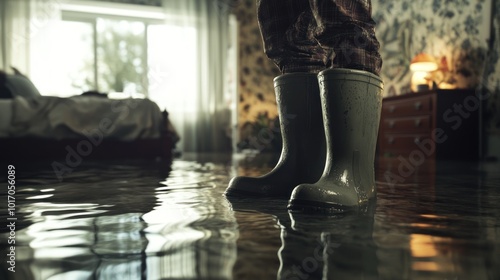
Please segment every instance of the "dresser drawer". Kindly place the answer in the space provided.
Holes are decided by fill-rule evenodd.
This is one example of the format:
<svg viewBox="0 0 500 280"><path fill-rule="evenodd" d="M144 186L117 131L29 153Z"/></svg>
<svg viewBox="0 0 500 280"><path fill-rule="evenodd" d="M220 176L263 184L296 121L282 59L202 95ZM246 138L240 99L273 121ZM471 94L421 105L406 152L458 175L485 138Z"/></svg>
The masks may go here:
<svg viewBox="0 0 500 280"><path fill-rule="evenodd" d="M425 139L431 139L431 135L430 133L411 134L384 134L379 137L379 144L378 142L379 150L380 154L389 154L395 156L402 155L406 155L410 154L413 150L421 150L418 144Z"/></svg>
<svg viewBox="0 0 500 280"><path fill-rule="evenodd" d="M386 118L382 119L381 126L381 131L388 133L413 132L420 133L427 132L431 131L432 127L432 119L431 115L423 115L421 116L406 117L394 118Z"/></svg>
<svg viewBox="0 0 500 280"><path fill-rule="evenodd" d="M404 116L408 116L424 114L432 114L433 98L431 95L420 96L412 97L401 100L393 100L384 102L382 108L382 112L385 117Z"/></svg>
<svg viewBox="0 0 500 280"><path fill-rule="evenodd" d="M401 155L407 157L411 155L416 156L433 152L431 156L437 159L458 159L462 160L471 159L476 160L480 158L480 131L478 123L482 122L479 110L468 112L467 118L463 118L459 129L455 128L449 120L443 117L448 110L453 109L456 104L463 104L465 100L475 96L475 90L445 90L435 89L427 92L403 94L395 96L385 97L383 101L377 147L378 155L382 157L397 157ZM440 139L437 143L433 141L436 137ZM433 133L437 133L435 137L431 137Z"/></svg>

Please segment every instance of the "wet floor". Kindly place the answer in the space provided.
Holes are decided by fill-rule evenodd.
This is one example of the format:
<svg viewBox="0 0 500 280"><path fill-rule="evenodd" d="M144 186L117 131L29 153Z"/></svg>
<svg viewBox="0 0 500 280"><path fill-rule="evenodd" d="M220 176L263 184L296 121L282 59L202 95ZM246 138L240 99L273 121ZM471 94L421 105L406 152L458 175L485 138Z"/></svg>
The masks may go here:
<svg viewBox="0 0 500 280"><path fill-rule="evenodd" d="M69 279L381 279L500 279L500 163L446 162L415 164L398 160L380 160L377 164L377 201L365 211L357 214L330 216L290 214L285 210L287 200L253 199L228 200L222 195L230 178L236 174L253 175L264 173L271 168L274 160L262 157L248 158L219 155L196 156L192 155L172 162L120 161L86 162L72 170L64 170L58 180L52 163L15 163L15 207L12 217L8 213L7 178L8 164L3 164L0 216L2 227L0 250L0 279ZM13 221L15 225L15 232L8 227Z"/></svg>

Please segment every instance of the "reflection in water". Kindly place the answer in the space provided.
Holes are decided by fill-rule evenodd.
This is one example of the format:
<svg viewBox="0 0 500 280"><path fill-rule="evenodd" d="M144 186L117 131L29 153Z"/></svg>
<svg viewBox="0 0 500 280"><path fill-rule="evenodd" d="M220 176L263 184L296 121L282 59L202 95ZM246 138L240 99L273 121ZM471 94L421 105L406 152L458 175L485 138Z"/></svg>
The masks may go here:
<svg viewBox="0 0 500 280"><path fill-rule="evenodd" d="M373 230L374 209L375 205L373 204L362 212L352 214L327 217L322 217L294 216L292 222L292 229L303 234L307 233L311 238L315 238L317 245L307 250L309 252L308 257L302 260L301 265L304 271L318 276L313 279L377 279L378 275L377 268L378 260L376 256L376 248L372 238ZM314 260L324 261L323 265L314 266Z"/></svg>
<svg viewBox="0 0 500 280"><path fill-rule="evenodd" d="M377 266L376 247L372 239L374 212L374 204L360 213L346 215L324 216L289 213L282 207L276 207L276 205L286 205L286 201L265 199L258 204L252 203L252 199L243 199L229 198L234 209L241 212L250 211L256 211L270 215L276 218L276 222L280 228L280 247L277 253L279 261L279 268L277 272L277 279L377 279ZM240 229L240 237L244 231Z"/></svg>
<svg viewBox="0 0 500 280"><path fill-rule="evenodd" d="M271 199L227 199L222 195L230 178L237 174L263 175L274 165L266 159L207 158L193 160L175 160L173 164L140 162L112 162L88 163L71 173L61 182L55 179L49 164L31 164L18 167L16 242L16 274L7 272L8 262L1 261L0 279L198 279L496 279L500 279L500 184L499 164L451 163L431 163L420 166L396 183L387 180L384 176L389 171L397 174L398 162L382 161L377 167L377 201L359 213L330 216L319 216L291 213L286 210L287 200ZM9 249L6 228L2 226L0 254L5 256ZM0 204L0 220L6 221L6 205Z"/></svg>
<svg viewBox="0 0 500 280"><path fill-rule="evenodd" d="M387 185L382 174L388 170L394 171L394 162L384 162L379 170L379 187L374 239L378 247L378 255L383 267L389 268L389 263L393 264L392 269L385 269L383 278L392 278L403 274L405 279L496 279L500 276L498 251L499 247L499 231L500 189L499 173L489 171L492 165L469 162L441 162L429 161L417 168L413 174L402 182L391 186ZM495 168L499 168L496 162Z"/></svg>
<svg viewBox="0 0 500 280"><path fill-rule="evenodd" d="M157 206L142 217L148 225L144 230L150 243L145 251L155 257L148 257L148 278L153 279L163 278L176 279L231 279L233 265L236 259L236 249L237 229L235 220L226 201L222 196L222 192L214 192L214 188L220 182L221 174L217 174L219 167L212 164L199 165L185 162L176 162L172 173L166 181L161 183L165 186L156 188Z"/></svg>
<svg viewBox="0 0 500 280"><path fill-rule="evenodd" d="M25 227L17 231L16 262L16 273L7 275L1 279L113 279L121 278L130 279L232 279L232 271L236 258L236 240L238 236L236 222L228 204L222 195L222 189L214 190L216 185L226 184L225 167L220 165L178 161L172 165L172 171L165 175L162 165L145 166L141 164L121 165L89 165L62 183L52 181L46 170L41 176L36 172L31 173L27 179L18 179L19 205L18 213L27 221ZM2 252L8 250L4 243ZM48 180L35 180L40 177ZM96 170L101 170L96 177Z"/></svg>

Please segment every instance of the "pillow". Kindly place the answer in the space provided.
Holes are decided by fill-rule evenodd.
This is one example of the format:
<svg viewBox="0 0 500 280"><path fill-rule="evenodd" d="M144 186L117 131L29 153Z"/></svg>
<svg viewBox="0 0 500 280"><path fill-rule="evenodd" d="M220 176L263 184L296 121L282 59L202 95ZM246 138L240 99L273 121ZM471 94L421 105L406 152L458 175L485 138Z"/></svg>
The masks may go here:
<svg viewBox="0 0 500 280"><path fill-rule="evenodd" d="M26 98L31 98L41 96L40 92L37 89L34 85L28 78L16 70L14 75L7 75L5 83L5 87L10 91L13 97L19 96Z"/></svg>

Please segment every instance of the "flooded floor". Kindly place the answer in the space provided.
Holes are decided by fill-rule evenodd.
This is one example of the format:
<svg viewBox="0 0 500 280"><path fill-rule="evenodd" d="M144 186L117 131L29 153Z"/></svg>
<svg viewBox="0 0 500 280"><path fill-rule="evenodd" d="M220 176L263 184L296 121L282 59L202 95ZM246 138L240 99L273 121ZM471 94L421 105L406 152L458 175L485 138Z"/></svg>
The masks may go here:
<svg viewBox="0 0 500 280"><path fill-rule="evenodd" d="M500 163L448 162L430 162L415 165L405 161L383 159L377 162L377 201L365 212L347 215L327 216L291 214L286 211L287 200L259 199L227 200L223 193L232 175L261 175L273 167L273 159L263 157L247 158L225 155L186 156L172 162L120 161L84 162L75 168L49 163L14 164L15 181L6 185L9 167L7 163L2 165L3 189L0 196L1 246L0 279L51 279L322 279L500 279ZM15 192L8 193L8 186L15 182Z"/></svg>

